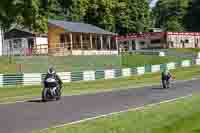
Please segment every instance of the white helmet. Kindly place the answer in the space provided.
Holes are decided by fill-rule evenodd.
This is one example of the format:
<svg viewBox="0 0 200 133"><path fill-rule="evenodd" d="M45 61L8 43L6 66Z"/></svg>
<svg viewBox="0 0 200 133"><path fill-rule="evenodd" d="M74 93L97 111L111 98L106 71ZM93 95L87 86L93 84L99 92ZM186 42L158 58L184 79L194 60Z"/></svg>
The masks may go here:
<svg viewBox="0 0 200 133"><path fill-rule="evenodd" d="M55 74L55 71L53 67L49 67L48 72L48 74Z"/></svg>

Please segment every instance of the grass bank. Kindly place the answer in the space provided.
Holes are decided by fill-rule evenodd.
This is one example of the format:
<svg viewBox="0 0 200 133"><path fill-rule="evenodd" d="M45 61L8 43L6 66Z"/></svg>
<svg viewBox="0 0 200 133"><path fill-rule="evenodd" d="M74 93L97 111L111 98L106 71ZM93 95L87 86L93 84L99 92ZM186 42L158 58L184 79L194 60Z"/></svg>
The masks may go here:
<svg viewBox="0 0 200 133"><path fill-rule="evenodd" d="M131 55L127 54L122 56L122 61L123 67L131 67L129 68L135 67L147 65L164 64L162 63L174 62L181 61L187 58L180 58L172 56L166 56L162 57L155 55L145 55L135 54Z"/></svg>
<svg viewBox="0 0 200 133"><path fill-rule="evenodd" d="M48 68L49 65L53 65L56 69L56 70L61 72L66 71L79 71L90 70L103 69L114 68L131 67L142 66L146 64L160 64L169 62L174 61L178 61L183 60L183 58L169 57L162 57L151 55L139 55L137 54L135 55L112 56L76 56L58 57L38 56L30 57L11 57L13 58L5 57L0 57L0 73L6 74L13 73L21 72L26 73L31 73L46 72Z"/></svg>
<svg viewBox="0 0 200 133"><path fill-rule="evenodd" d="M200 127L199 125L200 121L200 95L196 95L188 98L169 103L162 104L155 106L146 108L142 110L136 111L131 111L126 113L122 113L117 115L114 115L108 118L100 118L95 120L82 123L74 125L67 126L60 128L54 129L50 129L46 131L40 132L33 132L36 133L91 133L145 133L200 133Z"/></svg>
<svg viewBox="0 0 200 133"><path fill-rule="evenodd" d="M200 52L200 48L173 48L169 49L169 50L182 53L191 53L195 54L199 52Z"/></svg>
<svg viewBox="0 0 200 133"><path fill-rule="evenodd" d="M122 89L133 88L150 85L155 84L160 84L160 73L150 73L140 76L134 76L125 78L121 78L109 80L98 80L96 81L84 82L68 83L64 85L63 91L63 95L82 94L89 93L93 93L105 91L109 91ZM19 86L15 87L10 87L0 88L0 103L5 102L11 102L21 100L29 100L35 97L40 97L41 93L41 86ZM191 78L196 77L200 75L200 66L192 66L194 67L186 68L179 68L171 72L176 76L177 81L178 80L191 79Z"/></svg>

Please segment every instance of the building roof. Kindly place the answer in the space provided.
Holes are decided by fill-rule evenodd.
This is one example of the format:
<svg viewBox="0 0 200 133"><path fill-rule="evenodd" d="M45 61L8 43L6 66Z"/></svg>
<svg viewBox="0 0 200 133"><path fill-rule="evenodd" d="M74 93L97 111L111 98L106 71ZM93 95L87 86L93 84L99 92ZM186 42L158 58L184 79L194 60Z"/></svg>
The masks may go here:
<svg viewBox="0 0 200 133"><path fill-rule="evenodd" d="M35 36L39 37L37 36L43 37L47 37L47 34L39 34L32 31L28 28L27 27L23 27L18 25L14 25L9 31L5 32L4 38L7 39L20 38L24 38L37 37Z"/></svg>
<svg viewBox="0 0 200 133"><path fill-rule="evenodd" d="M49 24L50 24L60 27L64 28L67 31L65 32L70 32L85 33L91 33L100 34L111 35L115 35L117 34L107 31L105 31L105 30L90 24L81 23L75 22L64 21L56 20L49 20Z"/></svg>
<svg viewBox="0 0 200 133"><path fill-rule="evenodd" d="M34 37L34 34L30 31L27 29L25 29L21 28L23 29L18 28L14 28L14 29L9 30L11 31L5 32L4 38L6 39L21 38L25 38Z"/></svg>

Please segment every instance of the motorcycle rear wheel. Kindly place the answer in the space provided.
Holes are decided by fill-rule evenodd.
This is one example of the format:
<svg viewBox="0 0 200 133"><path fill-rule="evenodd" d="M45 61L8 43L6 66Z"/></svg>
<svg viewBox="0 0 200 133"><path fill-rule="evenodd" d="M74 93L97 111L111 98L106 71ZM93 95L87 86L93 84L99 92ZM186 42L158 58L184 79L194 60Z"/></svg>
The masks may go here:
<svg viewBox="0 0 200 133"><path fill-rule="evenodd" d="M56 100L60 100L61 98L61 89L57 89L56 91L57 97L56 95Z"/></svg>

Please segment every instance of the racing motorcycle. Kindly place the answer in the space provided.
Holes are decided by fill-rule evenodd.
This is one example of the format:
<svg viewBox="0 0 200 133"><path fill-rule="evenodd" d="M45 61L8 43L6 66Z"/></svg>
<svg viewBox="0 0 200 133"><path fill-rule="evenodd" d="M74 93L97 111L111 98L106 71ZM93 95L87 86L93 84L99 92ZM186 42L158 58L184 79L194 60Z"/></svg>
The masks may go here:
<svg viewBox="0 0 200 133"><path fill-rule="evenodd" d="M173 88L174 86L173 82L175 81L175 77L173 76L168 80L164 80L164 82L162 84L163 88Z"/></svg>
<svg viewBox="0 0 200 133"><path fill-rule="evenodd" d="M170 80L166 81L168 80L164 80L163 84L163 88L170 88L171 87Z"/></svg>
<svg viewBox="0 0 200 133"><path fill-rule="evenodd" d="M51 78L47 78L44 82L44 86L42 92L42 101L45 102L49 100L59 100L61 97L61 90L60 86L58 82L55 78L49 77Z"/></svg>

